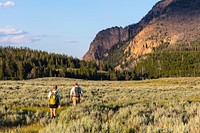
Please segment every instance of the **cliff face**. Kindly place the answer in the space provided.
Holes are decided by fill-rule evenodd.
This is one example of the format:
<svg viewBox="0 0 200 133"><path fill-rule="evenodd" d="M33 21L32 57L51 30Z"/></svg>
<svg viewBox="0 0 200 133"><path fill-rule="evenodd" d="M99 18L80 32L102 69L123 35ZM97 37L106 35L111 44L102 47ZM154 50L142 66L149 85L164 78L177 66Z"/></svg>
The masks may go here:
<svg viewBox="0 0 200 133"><path fill-rule="evenodd" d="M123 52L124 52L124 57L118 61L117 69L123 67L123 64L127 64L131 67L137 64L138 58L143 55L153 52L157 47L165 46L164 47L172 46L178 43L182 43L189 42L196 40L200 38L200 0L162 0L155 5L152 9L139 23L122 28L116 27L112 28L99 32L94 40L91 44L89 50L83 58L85 60L100 60L104 58L105 51L109 54L110 48L118 43L129 43Z"/></svg>
<svg viewBox="0 0 200 133"><path fill-rule="evenodd" d="M126 62L130 62L131 66L133 66L137 64L137 60L139 56L147 54L153 52L155 48L162 46L168 47L169 46L180 43L191 42L196 40L200 38L200 1L198 0L166 0L157 4L152 10L149 14L153 12L157 12L157 15L153 14L156 16L150 21L149 21L148 25L143 28L130 42L128 46L125 50L124 52L126 56Z"/></svg>
<svg viewBox="0 0 200 133"><path fill-rule="evenodd" d="M128 35L127 28L116 27L112 27L105 30L101 31L97 34L95 38L91 44L89 49L87 53L83 56L83 60L91 61L92 60L94 61L99 60L103 58L105 52L109 50L110 50L111 47L116 44L121 43L127 40L128 39Z"/></svg>
<svg viewBox="0 0 200 133"><path fill-rule="evenodd" d="M157 10L160 10L167 6L170 2L172 0L167 0L166 2L159 4L156 5L155 8L148 13L139 23L130 25L124 28L120 27L115 27L109 28L105 30L100 31L96 36L90 45L90 47L86 54L84 55L82 59L88 61L97 61L103 59L103 58L107 51L109 51L111 47L119 43L124 43L132 38L140 32L143 28L146 25L153 19L158 16L160 12Z"/></svg>

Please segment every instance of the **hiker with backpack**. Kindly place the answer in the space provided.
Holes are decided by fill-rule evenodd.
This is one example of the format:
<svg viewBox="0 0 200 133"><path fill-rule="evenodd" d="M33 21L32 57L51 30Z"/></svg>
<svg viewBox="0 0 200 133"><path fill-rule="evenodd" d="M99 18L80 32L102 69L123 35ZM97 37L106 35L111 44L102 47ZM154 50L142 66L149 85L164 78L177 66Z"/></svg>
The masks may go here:
<svg viewBox="0 0 200 133"><path fill-rule="evenodd" d="M75 106L79 103L80 103L80 98L83 92L81 87L79 86L77 82L76 81L73 85L73 86L70 92L70 101L73 102L74 107Z"/></svg>
<svg viewBox="0 0 200 133"><path fill-rule="evenodd" d="M48 99L50 111L51 118L55 118L56 116L56 109L60 109L60 95L58 91L57 90L57 85L54 85L52 90L50 91L48 95Z"/></svg>

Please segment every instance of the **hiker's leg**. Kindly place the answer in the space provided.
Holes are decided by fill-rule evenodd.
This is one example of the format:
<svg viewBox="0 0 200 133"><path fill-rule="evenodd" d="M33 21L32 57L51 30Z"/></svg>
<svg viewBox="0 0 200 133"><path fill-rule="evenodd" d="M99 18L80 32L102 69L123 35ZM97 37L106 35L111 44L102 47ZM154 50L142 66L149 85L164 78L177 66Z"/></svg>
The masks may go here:
<svg viewBox="0 0 200 133"><path fill-rule="evenodd" d="M73 105L76 106L76 97L73 97Z"/></svg>
<svg viewBox="0 0 200 133"><path fill-rule="evenodd" d="M50 115L52 119L53 116L53 108L50 108Z"/></svg>
<svg viewBox="0 0 200 133"><path fill-rule="evenodd" d="M80 98L78 97L76 97L76 105L80 102Z"/></svg>
<svg viewBox="0 0 200 133"><path fill-rule="evenodd" d="M55 119L56 115L56 108L53 108L53 116Z"/></svg>
<svg viewBox="0 0 200 133"><path fill-rule="evenodd" d="M77 103L80 103L80 97L77 98Z"/></svg>

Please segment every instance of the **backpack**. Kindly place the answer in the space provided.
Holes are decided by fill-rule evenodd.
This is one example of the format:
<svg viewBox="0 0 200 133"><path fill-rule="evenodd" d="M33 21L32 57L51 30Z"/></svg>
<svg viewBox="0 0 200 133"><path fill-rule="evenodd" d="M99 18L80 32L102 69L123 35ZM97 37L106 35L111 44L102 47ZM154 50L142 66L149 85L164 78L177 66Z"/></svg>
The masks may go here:
<svg viewBox="0 0 200 133"><path fill-rule="evenodd" d="M53 93L54 92L50 92L53 94L51 94L49 102L49 104L53 105L57 104L57 98L58 100L57 93L58 92Z"/></svg>
<svg viewBox="0 0 200 133"><path fill-rule="evenodd" d="M80 87L76 86L74 90L74 95L75 97L79 97L81 93Z"/></svg>

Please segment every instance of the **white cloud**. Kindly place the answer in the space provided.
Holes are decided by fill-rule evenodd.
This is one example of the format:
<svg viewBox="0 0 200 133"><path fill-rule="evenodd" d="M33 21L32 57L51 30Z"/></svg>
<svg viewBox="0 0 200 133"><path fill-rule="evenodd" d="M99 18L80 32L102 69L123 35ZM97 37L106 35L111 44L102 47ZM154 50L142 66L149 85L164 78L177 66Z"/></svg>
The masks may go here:
<svg viewBox="0 0 200 133"><path fill-rule="evenodd" d="M27 33L25 31L16 29L14 27L8 26L10 27L0 28L0 36L5 35L12 35L23 34Z"/></svg>
<svg viewBox="0 0 200 133"><path fill-rule="evenodd" d="M22 30L15 29L14 27L6 27L4 28L0 28L0 44L25 44L32 43L36 41L39 41L46 36L43 35L30 35L26 32Z"/></svg>
<svg viewBox="0 0 200 133"><path fill-rule="evenodd" d="M12 1L7 1L5 2L0 2L0 7L11 7L15 6L15 3Z"/></svg>
<svg viewBox="0 0 200 133"><path fill-rule="evenodd" d="M5 7L11 7L15 5L15 3L11 1L8 1L3 4Z"/></svg>
<svg viewBox="0 0 200 133"><path fill-rule="evenodd" d="M40 41L42 38L42 36L30 36L20 35L16 35L14 36L0 37L0 44L27 44L32 43L36 41Z"/></svg>

